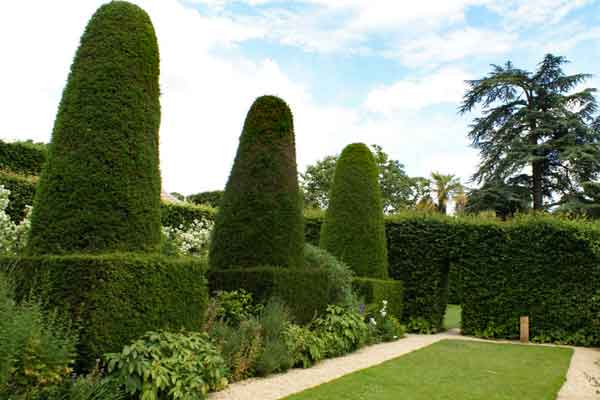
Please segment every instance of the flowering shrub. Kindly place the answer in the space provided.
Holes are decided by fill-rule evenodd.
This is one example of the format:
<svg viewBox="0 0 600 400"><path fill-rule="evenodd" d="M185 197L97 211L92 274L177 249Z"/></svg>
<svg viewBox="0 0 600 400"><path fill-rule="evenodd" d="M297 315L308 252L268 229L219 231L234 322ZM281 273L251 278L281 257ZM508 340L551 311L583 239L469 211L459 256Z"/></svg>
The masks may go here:
<svg viewBox="0 0 600 400"><path fill-rule="evenodd" d="M384 342L396 340L404 336L405 330L404 328L395 317L388 313L388 300L382 300L381 308L375 312L367 314L369 326L373 339L376 342L384 341Z"/></svg>
<svg viewBox="0 0 600 400"><path fill-rule="evenodd" d="M163 227L163 232L167 241L171 244L177 255L202 256L206 256L209 248L211 233L215 222L205 219L200 220L195 219L187 229L182 224L177 227Z"/></svg>
<svg viewBox="0 0 600 400"><path fill-rule="evenodd" d="M19 224L15 224L7 213L9 202L10 190L6 189L4 186L0 185L0 254L5 255L18 255L25 247L31 223L30 224L31 207L27 205L26 216Z"/></svg>

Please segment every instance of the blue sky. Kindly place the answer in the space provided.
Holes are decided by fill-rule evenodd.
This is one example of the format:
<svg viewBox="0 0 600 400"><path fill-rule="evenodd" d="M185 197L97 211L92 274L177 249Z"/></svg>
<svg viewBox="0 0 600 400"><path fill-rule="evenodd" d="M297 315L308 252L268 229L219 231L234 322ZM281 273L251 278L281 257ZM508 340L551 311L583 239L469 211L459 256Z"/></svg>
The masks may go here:
<svg viewBox="0 0 600 400"><path fill-rule="evenodd" d="M600 74L600 1L588 0L459 0L406 2L383 0L133 0L149 12L157 31L161 55L162 124L161 129L161 168L165 190L186 193L222 188L227 178L246 111L254 99L263 94L278 94L291 105L295 118L299 169L329 154L339 153L346 144L357 141L380 144L390 155L404 163L410 176L427 175L433 171L457 174L466 182L477 166L477 151L468 147L468 123L477 113L459 117L456 111L465 88L463 80L478 78L489 71L489 65L512 61L516 66L532 70L547 52L566 56L572 61L566 71ZM3 2L0 6L0 45L3 50L0 103L4 112L1 138L48 141L60 96L78 40L89 17L104 0L38 0L33 13L30 2ZM596 76L585 86L600 87L600 80Z"/></svg>

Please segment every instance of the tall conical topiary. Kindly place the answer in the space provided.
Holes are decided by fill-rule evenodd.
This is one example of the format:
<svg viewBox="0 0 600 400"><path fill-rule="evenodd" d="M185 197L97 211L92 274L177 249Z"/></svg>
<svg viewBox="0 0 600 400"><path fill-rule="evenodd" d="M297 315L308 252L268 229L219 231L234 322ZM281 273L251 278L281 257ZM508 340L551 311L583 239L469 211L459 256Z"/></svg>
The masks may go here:
<svg viewBox="0 0 600 400"><path fill-rule="evenodd" d="M279 98L272 96L262 96L255 101L247 114L234 163L225 190L219 211L216 217L210 254L210 265L212 269L222 269L263 266L299 267L303 266L303 247L304 243L303 218L298 185L293 122L292 114L287 104Z"/></svg>
<svg viewBox="0 0 600 400"><path fill-rule="evenodd" d="M55 254L75 252L95 253L117 251L157 251L160 243L160 180L158 146L158 132L160 120L159 87L159 58L156 36L149 16L139 7L123 1L114 1L99 8L88 23L75 57L54 125L47 163L42 173L35 198L29 246L30 254Z"/></svg>
<svg viewBox="0 0 600 400"><path fill-rule="evenodd" d="M388 278L388 262L383 211L380 188L378 181L378 168L373 155L367 146L361 143L355 143L347 146L343 151L336 164L334 179L330 195L330 200L321 232L320 241L320 246L328 251L350 266L359 277Z"/></svg>

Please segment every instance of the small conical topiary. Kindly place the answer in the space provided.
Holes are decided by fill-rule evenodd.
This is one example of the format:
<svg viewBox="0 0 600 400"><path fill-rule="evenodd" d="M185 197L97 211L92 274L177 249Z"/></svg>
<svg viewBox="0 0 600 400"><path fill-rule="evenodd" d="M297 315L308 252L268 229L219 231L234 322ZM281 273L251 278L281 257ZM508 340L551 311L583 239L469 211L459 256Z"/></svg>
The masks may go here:
<svg viewBox="0 0 600 400"><path fill-rule="evenodd" d="M373 155L367 146L361 143L349 144L343 151L336 164L334 179L330 195L330 200L321 232L320 241L320 246L350 266L358 276L364 277L383 278L388 278L388 263L383 210L380 187L378 181L378 168Z"/></svg>
<svg viewBox="0 0 600 400"><path fill-rule="evenodd" d="M99 8L88 23L75 57L54 125L48 159L41 176L34 203L29 248L30 254L56 254L76 252L92 253L105 252L153 252L159 249L161 235L160 218L160 180L158 147L159 143L158 132L160 121L159 86L159 58L157 41L150 17L140 8L124 1L114 1Z"/></svg>
<svg viewBox="0 0 600 400"><path fill-rule="evenodd" d="M262 96L255 101L248 112L241 135L238 149L215 222L210 254L210 265L212 269L222 269L263 266L302 267L304 238L302 209L298 186L294 131L292 114L287 104L279 98L272 96Z"/></svg>

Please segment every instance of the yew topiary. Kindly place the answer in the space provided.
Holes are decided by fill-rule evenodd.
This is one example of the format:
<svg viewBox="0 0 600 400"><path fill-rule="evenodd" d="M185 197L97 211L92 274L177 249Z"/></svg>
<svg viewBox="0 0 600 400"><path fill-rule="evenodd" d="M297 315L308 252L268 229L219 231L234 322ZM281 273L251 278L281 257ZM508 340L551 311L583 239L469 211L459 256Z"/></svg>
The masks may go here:
<svg viewBox="0 0 600 400"><path fill-rule="evenodd" d="M74 59L55 122L47 161L40 179L34 203L29 250L33 254L57 254L75 252L93 253L115 251L158 251L160 240L160 195L161 185L159 168L158 133L160 118L159 89L159 56L156 36L149 16L139 7L123 1L114 1L99 8L88 23Z"/></svg>
<svg viewBox="0 0 600 400"><path fill-rule="evenodd" d="M304 239L302 210L298 184L294 134L292 114L287 104L279 98L272 96L262 96L255 101L247 114L235 159L216 218L210 254L210 269L223 269L265 266L290 267L302 267Z"/></svg>
<svg viewBox="0 0 600 400"><path fill-rule="evenodd" d="M367 146L361 143L357 143L346 146L336 164L334 179L330 195L330 201L322 227L320 239L320 246L350 266L359 277L384 278L388 278L388 264L384 220L381 193L378 181L378 168L373 155Z"/></svg>

